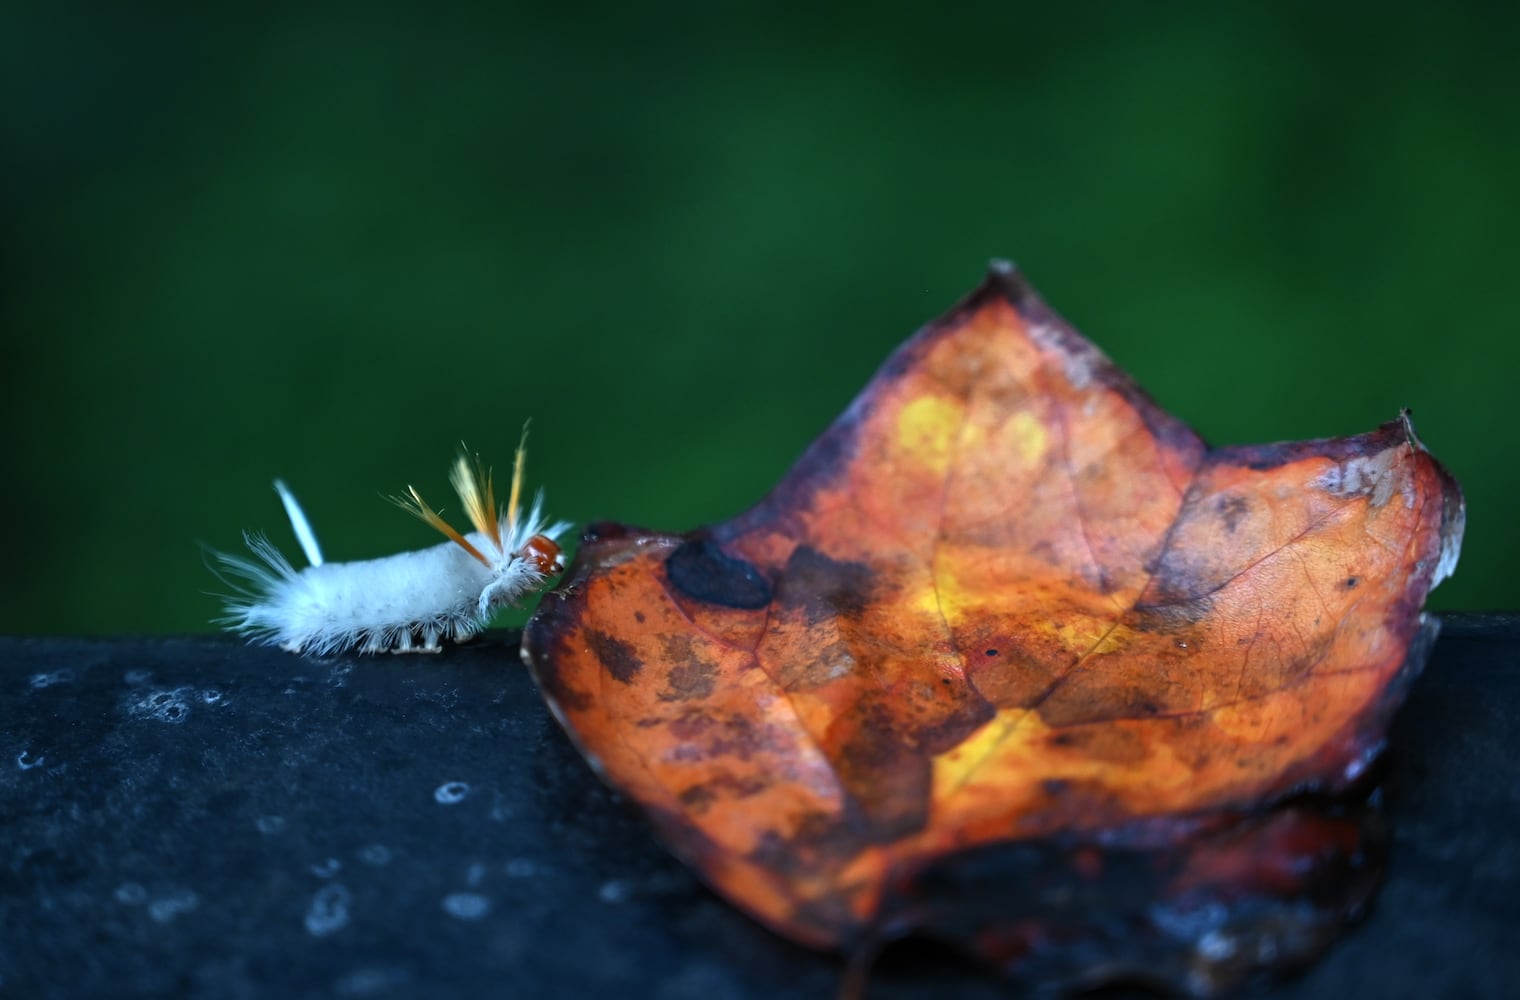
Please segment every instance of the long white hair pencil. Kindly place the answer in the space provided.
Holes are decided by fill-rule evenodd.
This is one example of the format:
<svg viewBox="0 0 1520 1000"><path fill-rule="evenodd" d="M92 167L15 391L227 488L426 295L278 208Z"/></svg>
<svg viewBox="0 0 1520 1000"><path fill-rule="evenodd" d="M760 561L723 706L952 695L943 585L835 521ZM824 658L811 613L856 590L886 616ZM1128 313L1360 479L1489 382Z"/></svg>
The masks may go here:
<svg viewBox="0 0 1520 1000"><path fill-rule="evenodd" d="M498 511L489 472L463 454L456 461L449 478L475 531L463 535L425 503L415 487L393 501L443 534L449 540L432 547L369 560L335 563L325 562L307 518L291 492L278 480L274 484L310 566L298 570L262 535L244 534L253 558L215 553L216 560L237 579L238 596L228 598L220 624L265 644L276 644L288 651L321 656L356 648L359 652L439 652L443 638L461 643L485 628L494 612L539 590L563 570L557 538L572 526L566 521L548 523L542 513L541 491L525 514L521 509L526 430L515 456L511 487L506 505Z"/></svg>

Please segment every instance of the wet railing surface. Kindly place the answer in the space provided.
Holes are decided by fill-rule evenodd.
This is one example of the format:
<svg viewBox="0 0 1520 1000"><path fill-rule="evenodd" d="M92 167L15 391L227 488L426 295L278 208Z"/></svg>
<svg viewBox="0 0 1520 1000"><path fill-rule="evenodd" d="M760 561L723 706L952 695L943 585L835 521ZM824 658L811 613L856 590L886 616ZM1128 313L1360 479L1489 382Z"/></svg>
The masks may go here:
<svg viewBox="0 0 1520 1000"><path fill-rule="evenodd" d="M834 996L842 963L785 943L720 901L654 841L637 815L599 783L554 723L517 658L516 633L495 633L437 656L304 658L222 637L0 640L0 997L91 996L611 996L662 1000ZM1279 997L1509 997L1520 986L1520 615L1452 615L1394 728L1380 794L1395 838L1388 879L1369 916L1302 976L1266 986L1260 995ZM870 978L870 997L1007 997L1023 992L949 953L912 944L885 955Z"/></svg>

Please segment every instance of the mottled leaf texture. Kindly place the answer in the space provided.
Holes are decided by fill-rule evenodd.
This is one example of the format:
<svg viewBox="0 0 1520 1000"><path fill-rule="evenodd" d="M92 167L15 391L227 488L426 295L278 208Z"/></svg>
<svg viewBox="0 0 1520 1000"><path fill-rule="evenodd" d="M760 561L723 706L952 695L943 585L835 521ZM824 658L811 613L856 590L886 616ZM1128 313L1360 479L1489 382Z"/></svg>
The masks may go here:
<svg viewBox="0 0 1520 1000"><path fill-rule="evenodd" d="M600 775L641 805L665 841L718 891L783 936L859 955L915 931L947 939L1017 976L1051 987L1134 979L1197 995L1220 994L1260 971L1306 962L1368 901L1378 881L1382 842L1363 778L1436 630L1419 612L1428 590L1454 567L1464 519L1460 490L1417 440L1406 415L1359 437L1210 450L1042 302L1013 267L996 263L978 291L898 349L855 402L760 505L724 524L677 536L606 524L591 529L562 588L548 596L526 631L525 658L559 719Z"/></svg>

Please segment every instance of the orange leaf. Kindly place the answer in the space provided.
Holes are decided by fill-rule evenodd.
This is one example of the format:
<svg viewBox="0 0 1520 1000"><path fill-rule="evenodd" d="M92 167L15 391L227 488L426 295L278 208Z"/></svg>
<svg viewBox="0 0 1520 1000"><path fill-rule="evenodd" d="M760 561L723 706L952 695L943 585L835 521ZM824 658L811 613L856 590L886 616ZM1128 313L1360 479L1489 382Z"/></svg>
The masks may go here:
<svg viewBox="0 0 1520 1000"><path fill-rule="evenodd" d="M548 596L526 631L523 654L560 720L602 777L640 803L666 841L717 890L780 933L806 944L860 951L915 929L943 935L1008 968L1052 982L1088 982L1131 973L1206 994L1251 973L1269 935L1279 962L1314 952L1376 884L1370 813L1303 796L1342 796L1358 787L1435 629L1418 612L1429 589L1454 567L1464 516L1459 488L1417 441L1406 416L1355 438L1210 450L1044 305L1013 268L996 264L981 289L897 350L862 394L761 504L730 522L681 536L599 525L588 534L562 590Z"/></svg>

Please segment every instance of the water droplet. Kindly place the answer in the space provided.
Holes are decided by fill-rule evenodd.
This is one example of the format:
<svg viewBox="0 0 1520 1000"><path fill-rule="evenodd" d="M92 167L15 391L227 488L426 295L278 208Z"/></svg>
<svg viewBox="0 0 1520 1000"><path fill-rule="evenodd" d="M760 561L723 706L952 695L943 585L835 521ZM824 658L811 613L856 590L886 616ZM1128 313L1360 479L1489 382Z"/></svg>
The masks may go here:
<svg viewBox="0 0 1520 1000"><path fill-rule="evenodd" d="M367 864L378 867L389 864L393 856L391 850L383 844L371 844L361 849L358 853L360 860Z"/></svg>
<svg viewBox="0 0 1520 1000"><path fill-rule="evenodd" d="M29 679L30 687L34 689L41 689L56 685L70 682L74 680L74 674L72 670L65 668L57 671L33 674Z"/></svg>
<svg viewBox="0 0 1520 1000"><path fill-rule="evenodd" d="M510 859L504 866L505 875L514 878L527 878L537 876L540 872L540 867L535 861L525 858Z"/></svg>
<svg viewBox="0 0 1520 1000"><path fill-rule="evenodd" d="M330 878L339 872L343 866L338 858L328 858L321 862L311 865L309 869L311 874L319 878Z"/></svg>
<svg viewBox="0 0 1520 1000"><path fill-rule="evenodd" d="M189 687L181 687L170 690L156 690L146 695L130 706L129 711L133 716L172 724L181 724L190 714L190 707L188 697L194 693Z"/></svg>
<svg viewBox="0 0 1520 1000"><path fill-rule="evenodd" d="M116 888L113 894L116 901L125 905L140 905L147 901L148 896L147 891L141 884L134 882L125 882Z"/></svg>
<svg viewBox="0 0 1520 1000"><path fill-rule="evenodd" d="M602 884L599 890L599 898L605 903L620 903L626 900L631 896L633 887L627 880L615 879Z"/></svg>
<svg viewBox="0 0 1520 1000"><path fill-rule="evenodd" d="M450 915L461 920L479 920L488 915L492 906L491 900L483 895L471 892L456 892L446 895L442 902L443 909Z"/></svg>
<svg viewBox="0 0 1520 1000"><path fill-rule="evenodd" d="M153 920L159 923L168 923L180 914L194 909L198 906L199 898L197 894L187 889L174 890L167 896L154 900L148 904L148 913Z"/></svg>
<svg viewBox="0 0 1520 1000"><path fill-rule="evenodd" d="M469 793L471 789L467 783L459 781L452 781L441 785L435 790L434 797L439 804L452 805L462 801Z"/></svg>
<svg viewBox="0 0 1520 1000"><path fill-rule="evenodd" d="M334 985L335 993L340 996L368 996L389 993L406 982L410 977L405 968L364 967L344 975Z"/></svg>
<svg viewBox="0 0 1520 1000"><path fill-rule="evenodd" d="M304 919L306 930L314 936L325 937L337 932L349 923L349 909L352 897L346 887L339 883L331 883L319 890L313 897Z"/></svg>

